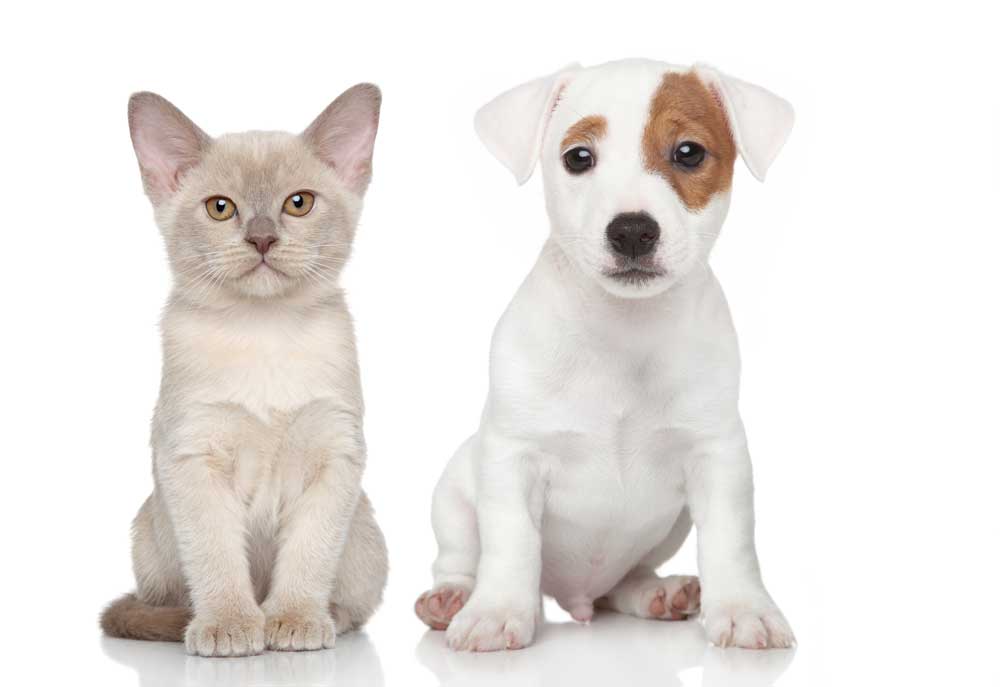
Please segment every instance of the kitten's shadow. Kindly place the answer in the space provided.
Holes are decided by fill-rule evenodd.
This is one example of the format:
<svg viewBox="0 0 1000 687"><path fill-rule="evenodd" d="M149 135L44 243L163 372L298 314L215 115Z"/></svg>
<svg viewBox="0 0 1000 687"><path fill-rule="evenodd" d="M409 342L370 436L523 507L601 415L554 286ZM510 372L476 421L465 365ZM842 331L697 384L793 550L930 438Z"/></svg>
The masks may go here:
<svg viewBox="0 0 1000 687"><path fill-rule="evenodd" d="M609 613L597 616L592 624L586 626L570 622L545 624L535 644L525 650L480 654L450 651L445 644L443 632L427 631L417 648L417 658L434 673L442 687L485 687L507 685L550 687L554 685L632 685L655 684L663 686L690 684L690 678L681 679L681 672L701 671L703 687L765 687L773 684L789 666L794 656L794 650L751 651L736 649L722 650L708 645L701 627L697 622L656 622Z"/></svg>
<svg viewBox="0 0 1000 687"><path fill-rule="evenodd" d="M102 649L108 657L137 671L140 687L174 687L178 685L224 687L243 687L262 686L273 687L326 684L347 685L359 684L382 687L384 682L380 661L372 643L364 633L355 632L338 637L335 649L330 650L299 652L268 652L257 656L237 658L204 658L187 655L180 643L153 642L102 638Z"/></svg>

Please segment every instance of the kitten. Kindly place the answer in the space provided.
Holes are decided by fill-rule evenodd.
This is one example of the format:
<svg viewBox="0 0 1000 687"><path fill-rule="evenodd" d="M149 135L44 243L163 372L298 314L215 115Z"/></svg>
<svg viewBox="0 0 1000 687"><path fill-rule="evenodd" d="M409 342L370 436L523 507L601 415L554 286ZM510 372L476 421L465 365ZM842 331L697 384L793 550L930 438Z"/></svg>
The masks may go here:
<svg viewBox="0 0 1000 687"><path fill-rule="evenodd" d="M205 656L249 655L264 651L316 649L333 646L336 634L361 626L380 603L387 570L385 543L360 483L365 460L362 399L352 322L337 278L349 254L371 168L381 97L376 86L362 83L344 92L300 135L276 132L231 133L212 140L168 101L152 93L137 93L129 102L129 125L145 188L167 248L175 283L163 316L163 375L152 430L154 488L133 523L133 561L137 591L112 603L100 620L108 636L185 642L189 652Z"/></svg>

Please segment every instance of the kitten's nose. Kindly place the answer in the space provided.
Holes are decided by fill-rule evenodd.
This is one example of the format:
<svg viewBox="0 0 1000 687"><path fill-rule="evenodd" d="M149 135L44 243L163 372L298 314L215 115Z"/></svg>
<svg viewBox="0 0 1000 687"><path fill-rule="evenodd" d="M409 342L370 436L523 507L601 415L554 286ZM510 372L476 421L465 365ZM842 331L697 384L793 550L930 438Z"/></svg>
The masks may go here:
<svg viewBox="0 0 1000 687"><path fill-rule="evenodd" d="M278 237L272 234L266 235L252 235L247 237L246 241L254 245L259 253L262 255L266 254L274 243L278 242Z"/></svg>
<svg viewBox="0 0 1000 687"><path fill-rule="evenodd" d="M245 241L255 246L258 252L262 255L266 254L274 243L278 242L278 238L275 232L275 225L271 218L263 215L258 215L250 220L246 226L246 234Z"/></svg>

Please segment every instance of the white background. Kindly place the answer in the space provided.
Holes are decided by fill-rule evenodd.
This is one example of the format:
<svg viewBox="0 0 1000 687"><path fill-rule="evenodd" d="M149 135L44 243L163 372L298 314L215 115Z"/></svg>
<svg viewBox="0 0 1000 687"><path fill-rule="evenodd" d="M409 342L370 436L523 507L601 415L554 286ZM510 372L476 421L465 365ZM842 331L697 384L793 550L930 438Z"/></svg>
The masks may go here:
<svg viewBox="0 0 1000 687"><path fill-rule="evenodd" d="M0 468L3 683L437 685L515 684L1000 685L998 617L998 319L1000 224L996 219L998 133L997 18L959 2L880 9L873 3L798 3L517 3L508 0L480 5L301 3L133 3L115 9L90 3L8 3L2 21L2 220L2 462ZM492 326L535 258L547 232L539 177L520 189L477 141L470 125L474 109L502 90L576 60L589 64L629 56L708 62L787 97L797 108L797 126L763 186L738 167L732 210L712 261L732 303L744 357L743 410L755 459L759 545L766 581L798 633L799 650L764 654L707 649L699 627L601 616L587 629L554 610L537 646L508 655L454 656L412 616L412 601L429 583L434 546L429 521L430 491L450 453L475 427L485 393L488 344ZM101 640L95 622L102 605L131 587L128 524L151 486L147 431L159 378L158 312L169 290L169 274L131 150L124 111L129 92L149 88L169 97L209 133L256 128L302 129L339 91L362 79L380 83L385 97L373 182L346 284L357 323L366 400L369 465L365 480L390 546L392 569L384 605L364 634L342 639L334 651L225 660L186 658L179 646ZM669 570L693 571L691 541Z"/></svg>

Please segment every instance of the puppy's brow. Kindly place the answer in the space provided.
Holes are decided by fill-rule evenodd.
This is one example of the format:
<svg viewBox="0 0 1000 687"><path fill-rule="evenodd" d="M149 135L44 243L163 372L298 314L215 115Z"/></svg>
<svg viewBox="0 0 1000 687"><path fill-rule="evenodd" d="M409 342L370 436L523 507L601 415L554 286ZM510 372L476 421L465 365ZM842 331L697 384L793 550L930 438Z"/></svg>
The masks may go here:
<svg viewBox="0 0 1000 687"><path fill-rule="evenodd" d="M595 143L605 136L607 131L607 122L606 118L600 115L589 115L579 120L568 129L561 143L561 148L566 149L574 145L587 144L591 144Z"/></svg>

